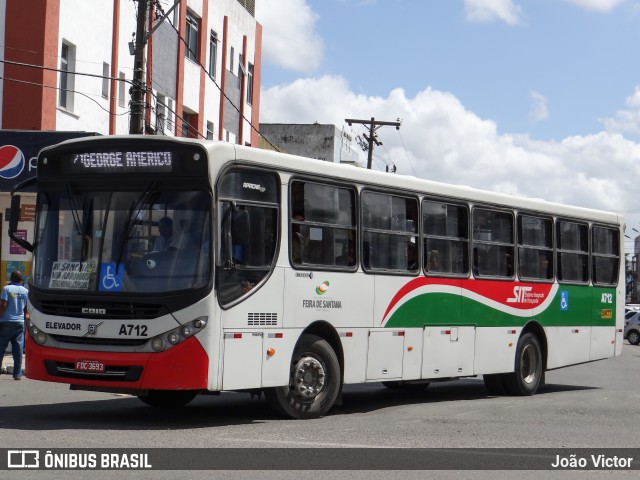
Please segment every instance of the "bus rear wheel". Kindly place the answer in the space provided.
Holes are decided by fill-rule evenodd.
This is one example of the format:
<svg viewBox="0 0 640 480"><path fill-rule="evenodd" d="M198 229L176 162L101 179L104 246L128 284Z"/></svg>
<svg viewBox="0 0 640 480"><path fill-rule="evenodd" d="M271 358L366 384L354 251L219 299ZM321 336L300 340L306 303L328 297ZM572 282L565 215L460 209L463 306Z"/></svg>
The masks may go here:
<svg viewBox="0 0 640 480"><path fill-rule="evenodd" d="M339 361L333 349L327 341L315 335L303 335L293 355L291 363L289 385L287 386L265 389L265 395L271 406L279 415L295 419L304 419L317 418L327 413L334 404L339 394L341 378Z"/></svg>
<svg viewBox="0 0 640 480"><path fill-rule="evenodd" d="M534 394L542 382L543 374L543 358L542 351L539 340L535 334L528 332L521 336L517 345L515 367L514 373L506 374L503 378L504 386L507 392L513 395L525 396Z"/></svg>
<svg viewBox="0 0 640 480"><path fill-rule="evenodd" d="M197 393L196 391L190 390L150 390L147 395L141 395L137 397L144 403L150 406L160 408L179 408L184 406L194 399Z"/></svg>

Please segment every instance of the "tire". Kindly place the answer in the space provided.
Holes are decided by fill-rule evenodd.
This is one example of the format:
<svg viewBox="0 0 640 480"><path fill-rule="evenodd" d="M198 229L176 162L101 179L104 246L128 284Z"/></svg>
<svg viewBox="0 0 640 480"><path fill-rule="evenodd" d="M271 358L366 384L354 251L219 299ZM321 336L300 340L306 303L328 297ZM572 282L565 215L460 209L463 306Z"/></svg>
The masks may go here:
<svg viewBox="0 0 640 480"><path fill-rule="evenodd" d="M631 345L636 345L640 344L640 333L636 330L630 330L627 335L627 339Z"/></svg>
<svg viewBox="0 0 640 480"><path fill-rule="evenodd" d="M197 394L197 391L189 390L150 390L148 394L139 396L138 397L143 403L156 408L179 408L184 406L194 399Z"/></svg>
<svg viewBox="0 0 640 480"><path fill-rule="evenodd" d="M515 366L515 372L507 374L503 377L504 385L507 392L512 395L522 396L533 395L537 390L541 383L543 376L543 362L542 351L539 340L535 334L529 332L521 336L517 344Z"/></svg>
<svg viewBox="0 0 640 480"><path fill-rule="evenodd" d="M424 381L385 381L381 383L385 387L392 390L411 391L416 392L420 391L424 391L430 384L430 382Z"/></svg>
<svg viewBox="0 0 640 480"><path fill-rule="evenodd" d="M340 366L337 356L328 342L316 335L303 335L293 355L290 368L290 378L288 386L265 389L265 395L273 410L281 416L296 419L308 419L321 417L327 413L335 403L339 393L341 382Z"/></svg>
<svg viewBox="0 0 640 480"><path fill-rule="evenodd" d="M490 394L495 395L505 395L506 391L504 381L505 374L487 374L483 376L484 384Z"/></svg>

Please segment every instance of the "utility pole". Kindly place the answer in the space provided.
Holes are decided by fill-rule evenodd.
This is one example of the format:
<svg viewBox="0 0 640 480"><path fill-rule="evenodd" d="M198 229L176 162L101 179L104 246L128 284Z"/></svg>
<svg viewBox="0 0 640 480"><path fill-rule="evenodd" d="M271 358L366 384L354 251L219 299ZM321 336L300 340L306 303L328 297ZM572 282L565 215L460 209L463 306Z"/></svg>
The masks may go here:
<svg viewBox="0 0 640 480"><path fill-rule="evenodd" d="M368 141L368 156L367 169L371 169L372 167L374 143L379 146L383 143L377 140L376 131L380 126L395 126L398 131L402 122L398 121L394 122L382 121L377 121L372 116L370 120L348 119L344 119L350 127L354 123L362 124L362 125L369 126L369 135L364 134L365 139Z"/></svg>
<svg viewBox="0 0 640 480"><path fill-rule="evenodd" d="M147 0L137 0L138 6L138 11L134 53L134 68L133 85L131 88L131 111L130 134L142 134L144 125L144 111L146 83L144 73L145 60L144 56L147 37L146 33L147 13Z"/></svg>

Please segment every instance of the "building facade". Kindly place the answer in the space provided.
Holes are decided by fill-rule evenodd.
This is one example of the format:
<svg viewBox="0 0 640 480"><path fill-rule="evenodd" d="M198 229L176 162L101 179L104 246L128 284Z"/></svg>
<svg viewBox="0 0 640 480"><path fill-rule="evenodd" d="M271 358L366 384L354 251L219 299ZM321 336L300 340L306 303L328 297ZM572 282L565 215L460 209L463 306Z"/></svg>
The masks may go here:
<svg viewBox="0 0 640 480"><path fill-rule="evenodd" d="M143 90L144 133L218 139L245 145L257 145L260 82L262 27L254 18L255 0L146 0L147 10L144 39L134 38L140 11L140 0L0 0L0 34L4 39L0 54L0 129L95 132L101 134L126 134L130 133L131 94L138 85ZM134 64L137 43L142 40L144 73L141 84L134 82Z"/></svg>
<svg viewBox="0 0 640 480"><path fill-rule="evenodd" d="M274 146L282 152L321 160L336 163L346 163L361 166L361 150L357 148L353 132L339 129L335 125L325 124L284 124L260 123L260 133Z"/></svg>

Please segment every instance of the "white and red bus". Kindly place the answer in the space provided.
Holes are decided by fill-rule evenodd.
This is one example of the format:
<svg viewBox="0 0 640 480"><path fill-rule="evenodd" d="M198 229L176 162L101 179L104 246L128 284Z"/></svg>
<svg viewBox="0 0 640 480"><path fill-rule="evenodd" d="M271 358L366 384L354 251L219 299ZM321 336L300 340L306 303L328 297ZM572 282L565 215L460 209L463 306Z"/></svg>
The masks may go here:
<svg viewBox="0 0 640 480"><path fill-rule="evenodd" d="M434 381L482 375L490 392L531 396L544 380L544 371L620 355L623 341L624 286L622 218L616 214L556 204L346 166L218 142L127 136L68 141L41 151L38 158L36 224L33 244L13 237L33 252L27 344L26 376L33 379L70 384L72 389L128 393L153 406L182 406L201 393L262 390L276 411L293 418L320 417L341 401L343 384L382 382L389 388L421 389ZM12 210L19 211L19 195L14 195ZM17 229L17 215L12 215L10 232Z"/></svg>

